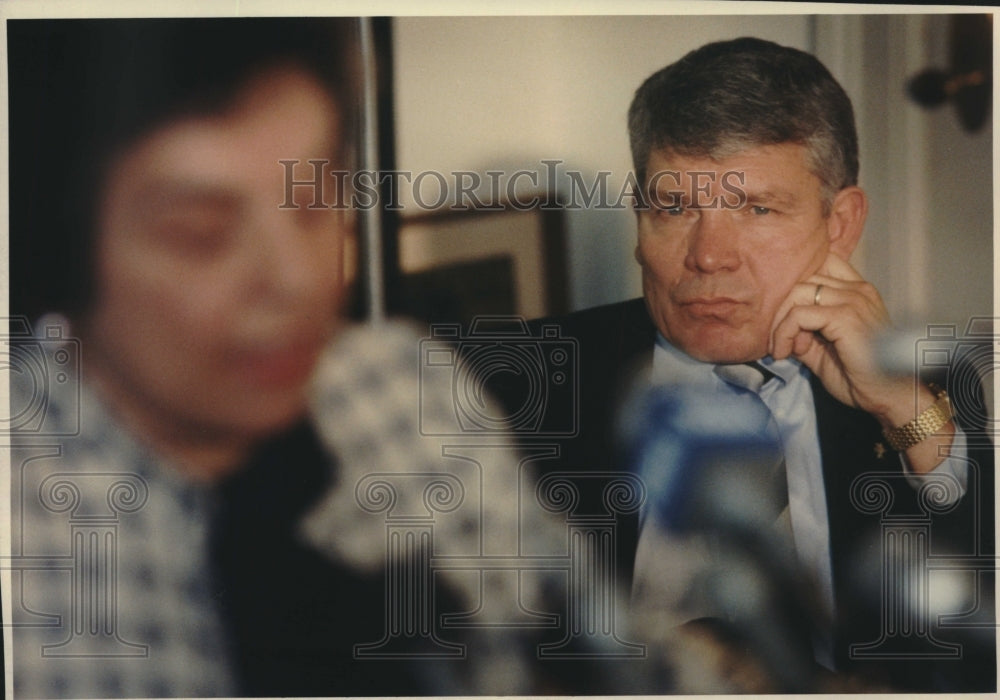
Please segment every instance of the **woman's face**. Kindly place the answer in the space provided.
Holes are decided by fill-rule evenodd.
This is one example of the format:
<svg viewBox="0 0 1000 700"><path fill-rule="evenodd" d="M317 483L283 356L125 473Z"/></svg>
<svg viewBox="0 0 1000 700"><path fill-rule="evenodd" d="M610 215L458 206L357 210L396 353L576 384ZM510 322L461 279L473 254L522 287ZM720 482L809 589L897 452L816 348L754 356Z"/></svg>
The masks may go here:
<svg viewBox="0 0 1000 700"><path fill-rule="evenodd" d="M339 134L338 111L320 84L303 72L285 68L265 73L251 81L222 115L187 117L151 132L114 161L100 202L94 302L83 323L83 372L94 377L114 405L142 430L189 438L255 439L290 424L304 413L305 389L320 351L331 335L342 297L344 220L341 211L328 208L306 208L315 198L311 187L296 186L292 197L303 206L278 208L285 200L285 160L299 160L294 172L295 181L312 181L311 159L330 159L326 171L337 167Z"/></svg>

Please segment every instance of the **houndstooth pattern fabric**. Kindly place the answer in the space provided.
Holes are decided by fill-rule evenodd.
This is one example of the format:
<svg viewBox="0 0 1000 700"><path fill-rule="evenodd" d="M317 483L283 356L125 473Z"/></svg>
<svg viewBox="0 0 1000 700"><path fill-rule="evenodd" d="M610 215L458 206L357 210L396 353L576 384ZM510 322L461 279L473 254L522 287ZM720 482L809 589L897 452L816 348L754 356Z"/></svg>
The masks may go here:
<svg viewBox="0 0 1000 700"><path fill-rule="evenodd" d="M49 432L73 432L74 410L83 418L81 436L19 436L12 451L13 536L14 688L16 697L200 697L232 695L236 689L219 616L209 585L208 534L213 507L211 491L184 481L124 432L84 385L78 399L54 388L47 407ZM388 566L386 536L389 521L418 521L432 528L434 557L566 556L566 523L538 507L534 484L525 478L508 436L498 433L457 435L452 371L423 372L420 334L411 326L393 323L345 329L319 361L310 412L324 445L337 457L338 470L332 486L300 523L303 539L330 559L367 572ZM487 623L509 623L514 616L542 608L543 589L552 588L552 572L444 570L437 576ZM492 653L469 659L470 673L458 690L472 692L484 688L513 695L528 692L534 648L520 649L483 637ZM99 541L112 542L103 560L85 546L88 573L99 583L83 591L74 583L73 541L88 543L93 532ZM101 629L76 630L74 620L94 595L113 589L108 607L92 606L84 621ZM116 572L115 584L109 587L97 570Z"/></svg>
<svg viewBox="0 0 1000 700"><path fill-rule="evenodd" d="M456 419L456 365L430 366L417 329L399 322L347 329L321 361L312 399L312 413L320 438L339 458L338 482L303 520L301 532L309 543L330 557L367 571L388 566L387 533L392 526L425 528L432 533L432 554L440 562L452 557L508 557L567 554L566 524L538 506L534 483L524 477L509 436L500 431L463 433ZM468 611L478 611L483 630L524 621L523 610L541 610L544 591L559 585L552 572L454 570L446 568L434 572L435 578L460 596ZM468 659L473 668L462 691L467 693L524 694L530 691L534 647L492 645L490 654ZM475 387L464 387L487 403L480 408L495 415L500 411ZM479 642L491 643L485 635Z"/></svg>
<svg viewBox="0 0 1000 700"><path fill-rule="evenodd" d="M120 428L89 389L72 381L51 387L44 430L12 436L12 530L13 684L15 697L101 697L226 696L234 691L221 626L211 598L207 549L211 493L176 476ZM75 432L78 409L81 429L79 435L52 435ZM14 396L13 405L25 405L30 398Z"/></svg>
<svg viewBox="0 0 1000 700"><path fill-rule="evenodd" d="M312 414L320 437L341 462L338 485L304 518L302 530L308 540L331 555L366 570L385 565L385 517L425 517L434 523L438 554L474 555L492 547L495 555L550 554L565 550L565 528L528 500L534 500L533 484L524 480L509 436L504 433L457 435L453 373L422 371L421 338L413 326L397 323L356 328L346 331L321 362L313 393ZM375 502L384 495L375 484L389 480L394 484L392 505ZM511 488L483 491L485 481L494 476ZM483 522L500 524L501 529L486 533L480 528Z"/></svg>

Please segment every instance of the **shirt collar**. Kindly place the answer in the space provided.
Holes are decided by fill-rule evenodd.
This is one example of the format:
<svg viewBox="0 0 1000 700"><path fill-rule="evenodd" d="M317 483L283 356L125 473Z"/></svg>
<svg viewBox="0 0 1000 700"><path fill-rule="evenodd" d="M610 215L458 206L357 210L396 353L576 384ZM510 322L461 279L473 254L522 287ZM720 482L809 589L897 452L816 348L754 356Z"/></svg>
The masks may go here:
<svg viewBox="0 0 1000 700"><path fill-rule="evenodd" d="M654 374L657 378L672 377L685 377L694 382L703 382L710 383L714 381L713 364L696 360L674 346L665 339L660 332L656 332L656 351L654 362ZM801 363L793 359L775 360L768 355L758 361L776 376L785 385L806 371Z"/></svg>

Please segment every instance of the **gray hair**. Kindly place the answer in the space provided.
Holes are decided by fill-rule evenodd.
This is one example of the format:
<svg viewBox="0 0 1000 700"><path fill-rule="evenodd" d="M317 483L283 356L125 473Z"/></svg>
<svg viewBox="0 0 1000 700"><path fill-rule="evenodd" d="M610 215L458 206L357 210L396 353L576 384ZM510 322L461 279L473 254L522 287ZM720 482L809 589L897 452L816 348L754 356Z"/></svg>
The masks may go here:
<svg viewBox="0 0 1000 700"><path fill-rule="evenodd" d="M633 163L638 182L645 185L648 159L653 150L665 150L680 155L721 159L747 148L796 142L806 147L811 171L820 179L825 214L838 190L856 184L859 170L857 137L852 105L842 87L812 54L751 37L706 44L649 77L636 92L629 110L628 123Z"/></svg>

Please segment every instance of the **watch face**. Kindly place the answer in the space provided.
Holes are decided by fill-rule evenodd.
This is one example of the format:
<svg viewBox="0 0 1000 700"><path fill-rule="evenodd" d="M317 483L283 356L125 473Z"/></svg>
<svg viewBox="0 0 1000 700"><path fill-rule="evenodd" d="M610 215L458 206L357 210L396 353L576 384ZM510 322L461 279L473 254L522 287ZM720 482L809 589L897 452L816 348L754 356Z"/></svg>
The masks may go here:
<svg viewBox="0 0 1000 700"><path fill-rule="evenodd" d="M945 415L949 419L953 417L950 399L946 393L942 392L942 394L939 399L938 405Z"/></svg>
<svg viewBox="0 0 1000 700"><path fill-rule="evenodd" d="M934 383L928 383L930 389L934 394L937 400L935 405L943 414L946 421L952 418L953 414L949 397L946 390Z"/></svg>

